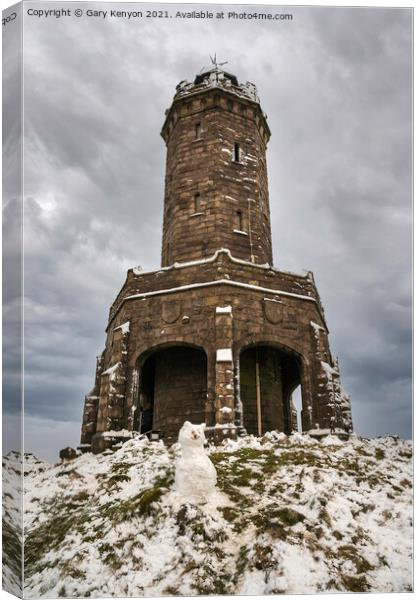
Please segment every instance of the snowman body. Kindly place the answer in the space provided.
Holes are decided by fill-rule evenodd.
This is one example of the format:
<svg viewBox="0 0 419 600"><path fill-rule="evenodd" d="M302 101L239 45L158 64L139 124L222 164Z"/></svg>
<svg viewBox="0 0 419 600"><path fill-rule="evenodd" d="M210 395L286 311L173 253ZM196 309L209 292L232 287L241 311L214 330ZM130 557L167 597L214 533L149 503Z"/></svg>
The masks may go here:
<svg viewBox="0 0 419 600"><path fill-rule="evenodd" d="M205 437L204 432L205 428L205 424L195 425L186 421L180 430L178 439L181 449L181 454L177 460L176 464L175 479L175 488L178 494L179 494L189 501L201 504L207 502L216 490L215 486L217 480L217 476L215 468L204 449Z"/></svg>

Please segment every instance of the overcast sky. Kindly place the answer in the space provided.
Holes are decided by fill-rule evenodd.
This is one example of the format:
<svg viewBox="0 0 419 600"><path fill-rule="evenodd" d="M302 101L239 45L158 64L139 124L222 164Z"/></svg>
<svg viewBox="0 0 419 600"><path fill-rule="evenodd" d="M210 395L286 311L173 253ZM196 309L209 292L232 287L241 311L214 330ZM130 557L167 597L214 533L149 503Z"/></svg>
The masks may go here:
<svg viewBox="0 0 419 600"><path fill-rule="evenodd" d="M179 80L192 80L214 52L241 81L255 82L272 134L267 153L275 266L288 271L312 270L325 308L332 352L339 357L343 386L352 398L355 431L369 435L392 433L411 438L411 11L404 9L291 8L279 11L293 13L293 21L243 21L155 19L131 20L81 18L25 19L25 181L26 449L53 461L62 446L78 444L84 396L94 384L95 356L103 350L108 311L130 267L158 268L160 260L165 147L159 131ZM111 9L111 4L95 3L94 9ZM204 9L229 12L227 5ZM119 9L133 10L135 5L118 4ZM7 200L14 202L12 185ZM11 424L16 416L6 415Z"/></svg>

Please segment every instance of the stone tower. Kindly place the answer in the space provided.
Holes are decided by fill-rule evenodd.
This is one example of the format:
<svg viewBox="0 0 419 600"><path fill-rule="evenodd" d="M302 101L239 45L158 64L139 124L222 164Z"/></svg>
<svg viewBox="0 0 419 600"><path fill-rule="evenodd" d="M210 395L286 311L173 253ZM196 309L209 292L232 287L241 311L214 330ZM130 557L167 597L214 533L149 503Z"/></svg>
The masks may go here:
<svg viewBox="0 0 419 600"><path fill-rule="evenodd" d="M124 284L110 310L105 350L97 360L95 386L85 399L81 444L83 450L101 451L115 440L131 435L131 431L147 432L153 430L169 443L175 440L179 429L185 420L207 424L207 435L215 438L232 437L243 431L257 435L273 429L289 433L296 429L297 421L291 394L300 385L302 401L301 430L314 432L348 431L352 428L349 398L341 390L338 363L331 356L324 313L312 274L298 275L273 268L266 158L270 131L253 83L239 84L236 77L216 67L197 76L193 83L180 82L161 129L167 152L161 269L151 273L130 269Z"/></svg>
<svg viewBox="0 0 419 600"><path fill-rule="evenodd" d="M229 248L235 257L258 264L272 264L272 253L266 161L266 147L271 133L259 103L255 87L249 83L239 86L236 77L215 69L196 78L194 84L180 83L172 105L167 113L162 133L167 145L167 153L162 258L162 266L169 266L173 263L207 258L221 248Z"/></svg>

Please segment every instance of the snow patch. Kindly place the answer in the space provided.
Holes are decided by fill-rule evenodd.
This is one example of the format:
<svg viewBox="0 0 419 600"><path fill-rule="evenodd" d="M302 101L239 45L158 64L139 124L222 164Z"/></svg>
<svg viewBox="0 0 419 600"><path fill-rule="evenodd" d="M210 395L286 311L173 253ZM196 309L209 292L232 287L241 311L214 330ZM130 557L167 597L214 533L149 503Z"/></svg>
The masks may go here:
<svg viewBox="0 0 419 600"><path fill-rule="evenodd" d="M120 429L122 430L113 430L107 431L102 434L104 438L122 437L127 438L132 438L139 434L136 432L131 431L124 429Z"/></svg>
<svg viewBox="0 0 419 600"><path fill-rule="evenodd" d="M108 375L110 376L110 380L113 381L116 375L116 372L118 368L122 366L122 364L121 362L117 362L117 363L113 365L103 372L102 375Z"/></svg>
<svg viewBox="0 0 419 600"><path fill-rule="evenodd" d="M231 348L224 348L222 349L217 349L216 356L216 362L232 362L233 358L232 356L232 352Z"/></svg>
<svg viewBox="0 0 419 600"><path fill-rule="evenodd" d="M337 376L338 374L337 370L333 367L327 363L323 361L321 361L321 365L323 370L327 373L328 376Z"/></svg>
<svg viewBox="0 0 419 600"><path fill-rule="evenodd" d="M114 328L114 331L121 330L123 335L129 332L130 330L130 321L128 321L119 326Z"/></svg>
<svg viewBox="0 0 419 600"><path fill-rule="evenodd" d="M223 307L216 307L216 314L232 314L232 307L230 306L227 306Z"/></svg>
<svg viewBox="0 0 419 600"><path fill-rule="evenodd" d="M168 448L161 442L150 442L145 438L133 438L108 455L83 454L70 462L51 465L24 454L26 559L32 564L25 581L26 597L134 597L263 594L311 594L362 591L374 593L405 592L412 591L412 443L391 436L369 440L352 435L346 443L331 435L320 441L300 432L290 436L273 430L260 438L246 436L209 447L208 454L217 471L216 491L205 504L196 503L173 488L175 465L184 452L179 444ZM21 454L11 453L4 458L4 533L13 532L17 540L21 492ZM14 578L13 562L6 559L5 578ZM185 450L185 459L196 450Z"/></svg>
<svg viewBox="0 0 419 600"><path fill-rule="evenodd" d="M318 336L320 331L325 332L325 328L312 321L310 321L310 323L311 327L314 329L316 336L317 334Z"/></svg>

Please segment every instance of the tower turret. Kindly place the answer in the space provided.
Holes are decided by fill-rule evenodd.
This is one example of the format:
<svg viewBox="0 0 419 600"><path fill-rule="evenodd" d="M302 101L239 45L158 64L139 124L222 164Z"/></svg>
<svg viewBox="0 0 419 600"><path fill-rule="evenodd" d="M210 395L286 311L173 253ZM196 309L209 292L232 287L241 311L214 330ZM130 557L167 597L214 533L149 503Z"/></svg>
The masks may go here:
<svg viewBox="0 0 419 600"><path fill-rule="evenodd" d="M239 84L238 78L216 67L197 76L192 84L182 80L178 85L172 104L166 113L162 134L167 146L162 255L162 266L209 257L219 248L228 248L234 257L259 264L272 263L272 249L266 159L266 149L270 134L266 118L261 108L255 87L252 83Z"/></svg>

